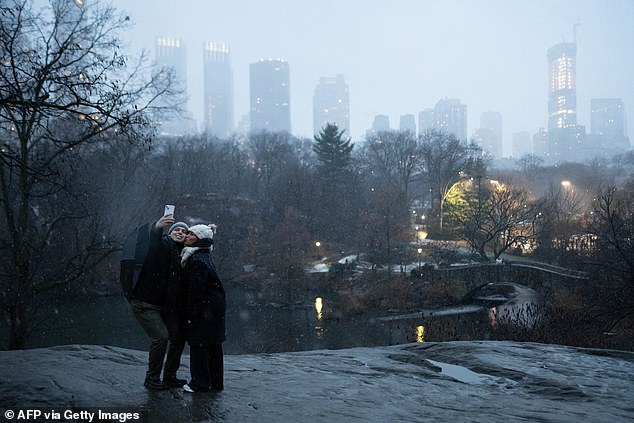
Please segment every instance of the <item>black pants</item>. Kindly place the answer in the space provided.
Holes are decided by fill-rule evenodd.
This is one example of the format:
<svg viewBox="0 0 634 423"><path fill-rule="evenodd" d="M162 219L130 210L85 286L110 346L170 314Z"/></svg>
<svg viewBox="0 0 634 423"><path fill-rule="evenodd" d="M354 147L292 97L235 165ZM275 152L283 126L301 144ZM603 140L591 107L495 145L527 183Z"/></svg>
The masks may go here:
<svg viewBox="0 0 634 423"><path fill-rule="evenodd" d="M188 385L195 391L221 390L224 388L223 379L223 353L222 344L218 343L208 347L194 346L190 346L190 365L191 381Z"/></svg>

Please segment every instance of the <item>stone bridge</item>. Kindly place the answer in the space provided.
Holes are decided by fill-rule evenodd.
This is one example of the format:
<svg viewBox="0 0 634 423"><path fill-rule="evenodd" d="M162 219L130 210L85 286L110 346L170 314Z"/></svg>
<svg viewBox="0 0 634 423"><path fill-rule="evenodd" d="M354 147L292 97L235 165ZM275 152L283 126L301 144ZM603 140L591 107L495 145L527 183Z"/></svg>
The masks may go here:
<svg viewBox="0 0 634 423"><path fill-rule="evenodd" d="M424 268L423 282L440 282L451 287L456 296L462 297L473 290L489 283L514 283L526 286L546 296L559 291L569 290L589 282L589 277L587 273L535 262L505 262L501 263L482 263L435 268Z"/></svg>

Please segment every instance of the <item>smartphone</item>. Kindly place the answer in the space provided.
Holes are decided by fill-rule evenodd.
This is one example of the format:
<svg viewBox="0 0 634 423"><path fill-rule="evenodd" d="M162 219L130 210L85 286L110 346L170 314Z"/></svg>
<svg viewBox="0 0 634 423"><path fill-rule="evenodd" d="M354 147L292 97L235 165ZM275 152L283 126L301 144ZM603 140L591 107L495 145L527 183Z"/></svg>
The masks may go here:
<svg viewBox="0 0 634 423"><path fill-rule="evenodd" d="M174 205L166 205L164 211L164 216L171 215L175 214L174 213L175 207Z"/></svg>

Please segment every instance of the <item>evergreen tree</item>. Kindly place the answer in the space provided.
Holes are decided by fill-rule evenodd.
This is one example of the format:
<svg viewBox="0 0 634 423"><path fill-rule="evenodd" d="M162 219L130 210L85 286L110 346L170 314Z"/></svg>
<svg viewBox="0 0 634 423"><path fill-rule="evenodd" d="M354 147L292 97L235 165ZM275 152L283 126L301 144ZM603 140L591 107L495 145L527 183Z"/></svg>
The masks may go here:
<svg viewBox="0 0 634 423"><path fill-rule="evenodd" d="M321 130L319 135L314 137L313 150L317 156L317 188L313 208L315 212L315 218L312 229L314 234L327 241L340 241L350 237L357 220L357 208L360 202L355 196L359 192L357 179L352 171L353 161L351 154L353 146L349 138L344 138L344 131L333 124L328 124Z"/></svg>
<svg viewBox="0 0 634 423"><path fill-rule="evenodd" d="M349 138L345 139L344 134L345 130L340 131L336 125L327 123L326 127L321 130L319 135L314 137L315 141L313 145L313 150L317 155L319 163L318 167L324 177L338 176L348 170L352 161L351 154L354 145Z"/></svg>

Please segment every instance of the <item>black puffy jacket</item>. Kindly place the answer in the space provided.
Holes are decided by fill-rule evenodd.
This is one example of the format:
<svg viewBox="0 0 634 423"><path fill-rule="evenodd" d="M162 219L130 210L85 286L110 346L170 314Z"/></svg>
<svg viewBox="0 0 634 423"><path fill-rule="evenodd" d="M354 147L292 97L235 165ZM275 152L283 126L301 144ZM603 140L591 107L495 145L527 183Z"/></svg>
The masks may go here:
<svg viewBox="0 0 634 423"><path fill-rule="evenodd" d="M181 276L182 272L179 261L179 257L182 246L167 235L163 235L162 228L152 227L150 234L149 250L140 272L138 280L132 292L131 298L162 307L167 311L173 312L182 309L184 303Z"/></svg>

